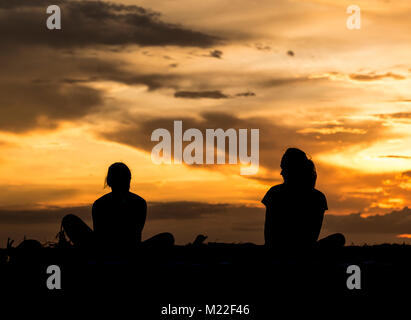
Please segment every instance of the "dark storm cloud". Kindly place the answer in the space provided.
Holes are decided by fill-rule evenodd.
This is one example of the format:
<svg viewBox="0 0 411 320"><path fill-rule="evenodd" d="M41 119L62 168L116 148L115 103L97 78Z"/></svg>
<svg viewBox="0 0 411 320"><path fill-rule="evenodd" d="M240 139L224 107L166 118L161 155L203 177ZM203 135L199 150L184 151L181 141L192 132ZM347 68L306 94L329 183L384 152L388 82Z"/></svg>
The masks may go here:
<svg viewBox="0 0 411 320"><path fill-rule="evenodd" d="M160 14L135 5L124 5L101 1L82 1L62 0L53 2L61 7L62 17L62 30L49 31L45 25L47 17L46 8L52 3L41 0L34 0L18 1L0 0L0 34L2 41L2 45L19 44L30 45L43 45L62 48L77 47L87 47L101 45L129 45L134 44L142 46L163 46L172 45L186 47L209 47L219 42L219 38L176 25L160 21Z"/></svg>
<svg viewBox="0 0 411 320"><path fill-rule="evenodd" d="M174 97L178 98L197 99L205 98L212 99L225 99L229 97L217 89L214 91L179 91L175 92Z"/></svg>
<svg viewBox="0 0 411 320"><path fill-rule="evenodd" d="M379 80L387 78L391 78L395 80L403 80L407 78L404 76L390 72L386 72L388 73L380 74L373 73L363 74L351 74L349 75L350 79L358 81L372 81Z"/></svg>

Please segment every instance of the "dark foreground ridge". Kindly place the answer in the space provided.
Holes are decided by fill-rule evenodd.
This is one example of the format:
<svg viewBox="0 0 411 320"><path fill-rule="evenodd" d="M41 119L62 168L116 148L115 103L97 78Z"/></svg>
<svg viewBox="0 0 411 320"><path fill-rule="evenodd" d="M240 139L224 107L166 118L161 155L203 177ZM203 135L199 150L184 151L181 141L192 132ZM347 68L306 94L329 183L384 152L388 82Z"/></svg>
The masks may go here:
<svg viewBox="0 0 411 320"><path fill-rule="evenodd" d="M104 255L73 248L26 248L0 249L0 275L1 291L19 301L32 300L40 297L41 303L57 304L65 311L72 303L103 313L109 305L116 313L122 305L123 310L130 310L136 319L189 319L189 316L171 317L160 314L165 306L193 306L204 313L205 305L246 305L251 310L248 316L243 314L206 316L198 312L192 319L269 319L277 317L280 307L287 312L301 310L302 302L317 310L318 306L330 300L343 310L349 305L362 305L369 296L390 296L407 292L411 286L411 245L388 244L369 246L346 246L332 252L312 252L308 254L277 256L262 246L251 244L234 244L210 243L197 245L175 246L166 249L140 248L135 251ZM61 290L48 290L46 283L49 276L46 271L49 265L57 265L61 270ZM352 264L361 268L361 289L348 290L346 282L349 276L347 269ZM311 299L315 299L317 303L311 304Z"/></svg>
<svg viewBox="0 0 411 320"><path fill-rule="evenodd" d="M347 294L357 294L390 289L408 289L410 284L411 260L411 245L386 244L370 246L346 246L332 252L313 251L308 254L296 254L276 255L262 246L251 244L235 244L210 243L198 245L175 246L170 248L140 248L132 252L100 253L72 248L22 248L0 249L0 278L3 290L12 289L52 292L46 285L46 280L49 276L45 271L50 264L60 266L62 288L53 292L71 292L90 290L122 289L136 287L141 292L155 291L158 297L162 295L194 300L203 296L237 296L253 298L265 287L286 292L313 290L335 292ZM361 290L348 290L346 284L348 276L346 268L350 265L358 265L361 270Z"/></svg>

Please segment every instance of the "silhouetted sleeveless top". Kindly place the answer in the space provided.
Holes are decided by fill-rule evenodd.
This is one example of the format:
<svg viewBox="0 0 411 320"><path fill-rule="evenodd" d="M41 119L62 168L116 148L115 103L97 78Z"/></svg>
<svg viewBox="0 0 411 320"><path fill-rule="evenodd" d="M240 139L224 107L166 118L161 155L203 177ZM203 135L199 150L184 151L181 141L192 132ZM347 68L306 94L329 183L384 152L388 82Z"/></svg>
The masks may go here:
<svg viewBox="0 0 411 320"><path fill-rule="evenodd" d="M122 195L116 195L111 192L103 196L94 202L92 211L93 225L98 242L102 245L113 247L128 247L137 245L141 240L141 234L145 223L147 207L145 200L139 196L130 192Z"/></svg>
<svg viewBox="0 0 411 320"><path fill-rule="evenodd" d="M324 211L328 209L326 198L323 193L313 188L298 188L285 184L281 184L273 187L268 191L262 200L267 209L266 214L266 223L265 228L268 229L270 236L269 242L275 246L311 245L317 241L321 228L324 215Z"/></svg>

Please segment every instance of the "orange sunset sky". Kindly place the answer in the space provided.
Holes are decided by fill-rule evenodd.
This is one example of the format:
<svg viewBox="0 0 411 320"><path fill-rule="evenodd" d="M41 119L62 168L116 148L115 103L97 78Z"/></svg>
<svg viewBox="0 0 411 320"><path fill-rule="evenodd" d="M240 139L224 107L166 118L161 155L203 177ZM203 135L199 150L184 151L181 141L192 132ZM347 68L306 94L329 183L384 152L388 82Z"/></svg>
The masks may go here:
<svg viewBox="0 0 411 320"><path fill-rule="evenodd" d="M94 1L0 0L0 246L4 246L8 236L20 241L24 235L44 241L52 240L58 231L61 217L66 213L77 213L90 224L90 204L109 190L103 188L106 171L110 163L124 161L133 170L132 190L149 202L148 218L142 238L164 231L173 231L177 243L188 243L199 233L208 234L210 241L245 242L263 243L264 212L260 201L269 187L282 181L279 168L280 158L287 147L299 147L312 157L318 170L317 188L327 196L329 208L322 233L345 232L348 243L411 242L411 152L411 3L407 0L359 0L354 3L361 8L361 30L348 30L346 8L354 2L339 0L190 0ZM150 141L151 132L158 128L172 128L173 120L183 120L183 128L253 128L260 129L260 167L257 175L241 177L239 167L231 165L200 166L152 164L150 154L155 142ZM61 6L62 30L46 29L46 7L52 4Z"/></svg>

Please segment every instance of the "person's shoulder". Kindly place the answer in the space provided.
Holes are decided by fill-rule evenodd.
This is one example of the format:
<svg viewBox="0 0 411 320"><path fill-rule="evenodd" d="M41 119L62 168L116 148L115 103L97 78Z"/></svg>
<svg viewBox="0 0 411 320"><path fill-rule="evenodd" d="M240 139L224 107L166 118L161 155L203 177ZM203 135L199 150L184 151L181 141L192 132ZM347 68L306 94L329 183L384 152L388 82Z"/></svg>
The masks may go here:
<svg viewBox="0 0 411 320"><path fill-rule="evenodd" d="M93 205L98 205L104 203L108 201L112 198L112 193L110 193L112 192L108 193L102 196L96 200L95 201Z"/></svg>
<svg viewBox="0 0 411 320"><path fill-rule="evenodd" d="M261 202L265 205L268 205L272 200L274 198L278 195L279 195L283 192L284 188L283 184L279 184L272 187L268 190Z"/></svg>
<svg viewBox="0 0 411 320"><path fill-rule="evenodd" d="M324 198L324 199L326 198L323 192L319 191L319 190L314 188L313 191L314 194L319 198Z"/></svg>
<svg viewBox="0 0 411 320"><path fill-rule="evenodd" d="M112 196L111 192L102 196L93 202L92 209L93 215L100 211L104 208L108 206L107 205L112 197Z"/></svg>
<svg viewBox="0 0 411 320"><path fill-rule="evenodd" d="M129 196L132 201L139 203L146 206L147 204L146 205L146 200L140 196L134 193L130 192L129 191Z"/></svg>
<svg viewBox="0 0 411 320"><path fill-rule="evenodd" d="M272 194L281 193L284 191L284 184L280 184L273 186L269 189L268 193Z"/></svg>

